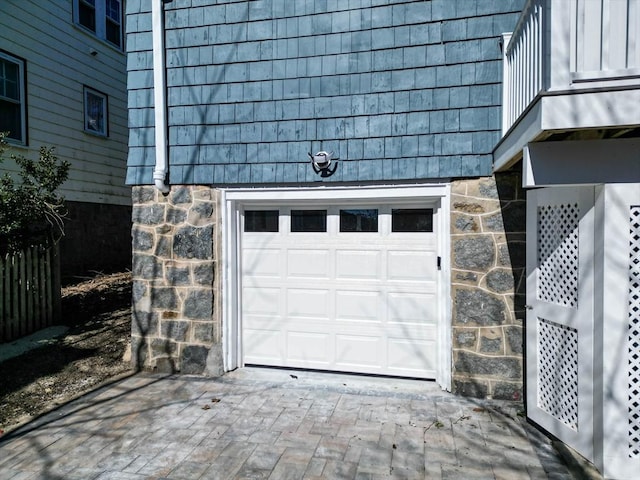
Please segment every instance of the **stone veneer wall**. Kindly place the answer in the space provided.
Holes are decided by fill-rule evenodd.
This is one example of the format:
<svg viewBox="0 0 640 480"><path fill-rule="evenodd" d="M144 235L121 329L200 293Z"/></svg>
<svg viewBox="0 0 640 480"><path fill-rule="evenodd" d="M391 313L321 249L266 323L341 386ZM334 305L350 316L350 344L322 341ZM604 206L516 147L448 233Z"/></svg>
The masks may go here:
<svg viewBox="0 0 640 480"><path fill-rule="evenodd" d="M493 177L455 181L452 184L451 209L453 332L453 392L467 396L488 397L518 400L522 399L523 377L523 345L525 274L525 251L526 205L520 175L513 171Z"/></svg>
<svg viewBox="0 0 640 480"><path fill-rule="evenodd" d="M199 186L174 187L166 198L152 186L133 188L133 285L132 362L139 368L171 373L176 372L211 375L221 375L223 370L221 339L220 283L218 264L220 244L219 194L214 188ZM468 396L521 399L523 384L523 351L525 240L525 200L519 173L510 172L487 178L458 180L452 183L451 210L453 333L453 393Z"/></svg>
<svg viewBox="0 0 640 480"><path fill-rule="evenodd" d="M133 266L132 362L137 368L169 373L178 372L193 374L220 375L223 370L221 342L221 324L218 289L220 284L218 270L220 225L218 192L210 187L188 186L173 187L169 195L165 197L152 186L133 188Z"/></svg>

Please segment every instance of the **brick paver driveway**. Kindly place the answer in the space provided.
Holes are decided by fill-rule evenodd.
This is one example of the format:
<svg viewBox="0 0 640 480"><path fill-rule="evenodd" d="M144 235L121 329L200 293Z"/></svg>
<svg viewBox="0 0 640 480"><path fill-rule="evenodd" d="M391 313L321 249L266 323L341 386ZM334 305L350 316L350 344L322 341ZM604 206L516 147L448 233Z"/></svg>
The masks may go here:
<svg viewBox="0 0 640 480"><path fill-rule="evenodd" d="M5 479L269 479L413 479L432 478L469 479L568 479L572 477L545 437L526 425L519 415L520 403L485 402L457 397L443 392L432 382L249 368L216 379L140 374L118 382L71 403L4 437L0 443L0 478Z"/></svg>

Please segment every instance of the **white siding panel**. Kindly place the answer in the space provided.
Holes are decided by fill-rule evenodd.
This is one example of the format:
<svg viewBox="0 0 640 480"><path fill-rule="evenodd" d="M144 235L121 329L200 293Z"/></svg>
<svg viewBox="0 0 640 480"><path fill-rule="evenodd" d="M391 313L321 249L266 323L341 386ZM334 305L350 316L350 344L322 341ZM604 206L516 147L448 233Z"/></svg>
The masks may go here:
<svg viewBox="0 0 640 480"><path fill-rule="evenodd" d="M72 165L68 180L61 189L61 193L70 201L96 202L125 205L130 203L130 189L124 185L128 138L126 76L126 55L73 25L72 1L42 1L0 2L0 29L3 39L2 49L25 59L27 73L28 147L14 147L13 152L35 158L41 145L55 146L58 157L70 161ZM83 129L83 84L108 95L109 137L105 138L85 133ZM98 51L96 56L89 55L91 49Z"/></svg>
<svg viewBox="0 0 640 480"><path fill-rule="evenodd" d="M640 34L636 33L640 31L640 0L629 0L628 24L627 31L630 32L628 43L627 59L629 68L640 68Z"/></svg>

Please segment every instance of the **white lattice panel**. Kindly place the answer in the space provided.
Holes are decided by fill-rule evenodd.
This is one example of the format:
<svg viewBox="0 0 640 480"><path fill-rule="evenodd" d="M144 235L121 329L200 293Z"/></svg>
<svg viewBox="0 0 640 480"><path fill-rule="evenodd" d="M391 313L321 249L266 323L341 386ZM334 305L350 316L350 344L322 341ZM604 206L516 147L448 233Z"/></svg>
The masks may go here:
<svg viewBox="0 0 640 480"><path fill-rule="evenodd" d="M640 206L632 206L630 210L630 242L628 310L629 318L628 353L629 368L628 373L629 429L629 457L634 458L640 458Z"/></svg>
<svg viewBox="0 0 640 480"><path fill-rule="evenodd" d="M570 307L577 307L578 301L578 258L579 244L578 240L579 210L577 203L560 205L542 205L538 207L538 260L539 272L537 290L538 298L543 301Z"/></svg>
<svg viewBox="0 0 640 480"><path fill-rule="evenodd" d="M578 425L578 333L576 329L538 318L537 348L538 352L538 394L537 399L538 407L568 427L577 431Z"/></svg>

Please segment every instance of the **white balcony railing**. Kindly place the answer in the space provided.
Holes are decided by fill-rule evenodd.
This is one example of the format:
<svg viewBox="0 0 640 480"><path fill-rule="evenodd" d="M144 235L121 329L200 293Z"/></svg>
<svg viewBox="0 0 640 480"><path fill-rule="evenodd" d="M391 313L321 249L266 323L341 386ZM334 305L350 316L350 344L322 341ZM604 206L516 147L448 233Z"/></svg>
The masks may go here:
<svg viewBox="0 0 640 480"><path fill-rule="evenodd" d="M524 11L521 16L513 34L505 34L503 39L504 47L503 92L503 135L509 129L543 88L543 41L544 25L542 15L544 0L533 0L528 2Z"/></svg>
<svg viewBox="0 0 640 480"><path fill-rule="evenodd" d="M503 135L508 131L539 95L548 92L566 92L580 90L610 90L614 88L637 88L640 81L640 0L528 0L513 33L504 35L503 104Z"/></svg>

